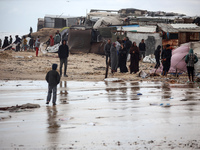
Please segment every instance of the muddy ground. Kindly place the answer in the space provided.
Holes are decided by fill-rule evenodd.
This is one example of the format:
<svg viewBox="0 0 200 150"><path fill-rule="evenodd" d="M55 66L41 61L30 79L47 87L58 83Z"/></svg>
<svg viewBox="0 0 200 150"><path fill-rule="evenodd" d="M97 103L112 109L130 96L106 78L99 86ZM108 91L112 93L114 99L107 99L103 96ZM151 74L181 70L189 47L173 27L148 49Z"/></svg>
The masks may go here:
<svg viewBox="0 0 200 150"><path fill-rule="evenodd" d="M44 55L39 52L39 57L35 57L35 52L16 52L9 50L10 51L0 52L0 68L1 72L0 77L0 107L8 107L30 103L35 104L39 104L40 108L6 111L0 111L0 149L63 149L82 149L86 150L97 149L115 150L122 149L128 150L133 149L141 150L146 149L160 150L177 149L181 150L188 149L200 149L200 124L200 116L199 105L200 107L199 83L187 83L187 76L184 74L177 77L169 74L167 77L157 76L142 78L136 74L122 73L108 74L108 79L104 80L105 74L105 57L93 54L78 54L69 56L68 70L67 73L69 77L62 77L57 92L57 106L45 105L48 85L44 79L47 72L50 70L53 63L60 63L56 53ZM140 62L140 69L148 73L154 66L154 64Z"/></svg>
<svg viewBox="0 0 200 150"><path fill-rule="evenodd" d="M0 81L0 106L3 107L7 106L20 105L27 103L39 104L40 108L18 110L10 112L8 111L0 111L0 149L40 149L44 150L49 149L62 150L70 149L97 150L101 149L110 150L166 150L172 149L179 150L188 150L200 149L200 112L199 108L200 104L200 99L199 88L197 84L171 84L160 82L151 82L145 81L141 82L131 81L112 81L110 80L97 82L89 81L63 81L58 85L57 96L57 105L52 107L52 104L46 105L45 101L47 93L47 85L45 81L21 80L15 81Z"/></svg>

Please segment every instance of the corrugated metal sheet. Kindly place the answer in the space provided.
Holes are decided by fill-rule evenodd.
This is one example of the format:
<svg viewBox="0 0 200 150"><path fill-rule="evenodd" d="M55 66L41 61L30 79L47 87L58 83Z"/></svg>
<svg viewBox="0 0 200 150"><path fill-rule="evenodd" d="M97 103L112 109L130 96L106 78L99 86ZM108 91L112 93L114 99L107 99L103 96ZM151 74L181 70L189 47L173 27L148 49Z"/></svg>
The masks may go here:
<svg viewBox="0 0 200 150"><path fill-rule="evenodd" d="M156 32L156 26L129 26L131 27L127 26L123 26L122 28L120 27L117 29L119 30L133 32L137 32L148 33L152 33Z"/></svg>
<svg viewBox="0 0 200 150"><path fill-rule="evenodd" d="M167 32L172 33L178 33L178 30L173 28L170 24L160 23L158 24L157 24L161 29L163 31L167 33Z"/></svg>
<svg viewBox="0 0 200 150"><path fill-rule="evenodd" d="M184 29L193 28L197 28L199 27L195 24L171 24L172 27L176 29Z"/></svg>
<svg viewBox="0 0 200 150"><path fill-rule="evenodd" d="M200 32L200 27L196 26L198 25L192 24L172 24L158 23L160 24L156 24L161 28L162 31L171 33L186 32Z"/></svg>

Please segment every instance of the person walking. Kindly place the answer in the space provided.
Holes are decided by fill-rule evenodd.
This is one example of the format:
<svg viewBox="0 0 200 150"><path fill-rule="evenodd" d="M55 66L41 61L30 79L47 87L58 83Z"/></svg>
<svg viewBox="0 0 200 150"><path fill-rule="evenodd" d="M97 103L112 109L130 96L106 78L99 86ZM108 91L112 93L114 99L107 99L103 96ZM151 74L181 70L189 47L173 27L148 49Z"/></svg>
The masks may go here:
<svg viewBox="0 0 200 150"><path fill-rule="evenodd" d="M140 57L143 58L145 57L146 47L145 42L144 44L144 40L143 38L139 44Z"/></svg>
<svg viewBox="0 0 200 150"><path fill-rule="evenodd" d="M106 56L106 64L110 63L108 62L108 58L110 58L110 54L111 44L111 40L109 38L108 40L104 47L104 51Z"/></svg>
<svg viewBox="0 0 200 150"><path fill-rule="evenodd" d="M57 84L59 84L60 80L60 76L58 72L56 70L57 68L57 64L53 64L52 66L52 70L50 71L46 74L46 78L45 78L48 84L48 92L46 104L50 104L49 103L51 99L52 91L53 93L53 102L52 100L53 105L56 105L56 101L57 89Z"/></svg>
<svg viewBox="0 0 200 150"><path fill-rule="evenodd" d="M58 56L60 59L60 76L62 76L62 67L64 63L64 77L68 77L67 73L66 75L67 67L69 53L69 49L67 43L66 45L66 40L63 40L62 43L63 44L59 46L58 55Z"/></svg>
<svg viewBox="0 0 200 150"><path fill-rule="evenodd" d="M133 42L133 43L130 49L130 56L131 54L130 59L130 74L135 73L137 73L139 70L139 59L140 61L139 56L139 50L136 44L136 42Z"/></svg>
<svg viewBox="0 0 200 150"><path fill-rule="evenodd" d="M157 48L154 53L156 61L156 64L154 68L158 69L158 68L160 65L160 58L161 50L161 46L159 45L158 44Z"/></svg>
<svg viewBox="0 0 200 150"><path fill-rule="evenodd" d="M186 55L185 60L185 61L187 65L187 70L188 74L189 82L194 82L194 64L198 62L198 60L197 56L193 53L193 49L190 49L188 54Z"/></svg>
<svg viewBox="0 0 200 150"><path fill-rule="evenodd" d="M40 44L40 40L39 35L35 42L36 55L36 57L38 57L38 53Z"/></svg>
<svg viewBox="0 0 200 150"><path fill-rule="evenodd" d="M168 72L170 68L171 64L172 51L171 51L169 43L168 45L167 43L166 47L162 52L161 57L162 61L163 69L162 75L165 76L167 76Z"/></svg>

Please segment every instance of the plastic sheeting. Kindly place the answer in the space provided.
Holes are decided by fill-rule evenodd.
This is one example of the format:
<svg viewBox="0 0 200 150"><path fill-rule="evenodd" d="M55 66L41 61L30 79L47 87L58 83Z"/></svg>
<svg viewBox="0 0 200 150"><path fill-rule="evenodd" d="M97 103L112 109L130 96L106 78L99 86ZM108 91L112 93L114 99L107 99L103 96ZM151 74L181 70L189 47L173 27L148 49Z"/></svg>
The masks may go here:
<svg viewBox="0 0 200 150"><path fill-rule="evenodd" d="M109 25L117 25L121 23L119 19L117 17L113 17L109 16L110 17L103 17L98 20L94 25L93 27L94 29L98 29L100 27L105 27Z"/></svg>

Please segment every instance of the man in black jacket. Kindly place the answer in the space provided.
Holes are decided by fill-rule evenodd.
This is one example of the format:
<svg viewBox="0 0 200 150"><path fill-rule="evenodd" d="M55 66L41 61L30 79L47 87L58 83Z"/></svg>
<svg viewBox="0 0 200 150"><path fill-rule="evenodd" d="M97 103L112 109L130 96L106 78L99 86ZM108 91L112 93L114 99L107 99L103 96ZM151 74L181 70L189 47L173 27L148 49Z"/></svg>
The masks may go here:
<svg viewBox="0 0 200 150"><path fill-rule="evenodd" d="M139 44L139 49L141 57L144 58L145 57L146 47L145 42L144 44L144 40L143 38Z"/></svg>
<svg viewBox="0 0 200 150"><path fill-rule="evenodd" d="M108 64L108 58L110 58L110 54L111 44L111 40L109 38L108 40L104 47L104 51L106 56L106 64Z"/></svg>
<svg viewBox="0 0 200 150"><path fill-rule="evenodd" d="M56 105L56 101L57 89L57 84L59 84L60 80L60 76L58 72L56 71L57 67L57 64L53 64L52 66L52 70L47 73L46 76L46 80L48 83L48 92L46 105L47 103L48 105L51 99L51 95L53 90L53 105Z"/></svg>
<svg viewBox="0 0 200 150"><path fill-rule="evenodd" d="M66 45L66 40L63 40L62 43L63 44L59 46L58 55L60 59L60 76L62 76L62 67L64 63L64 76L67 77L68 77L66 73L67 69L67 65L69 53L69 49L67 43Z"/></svg>

